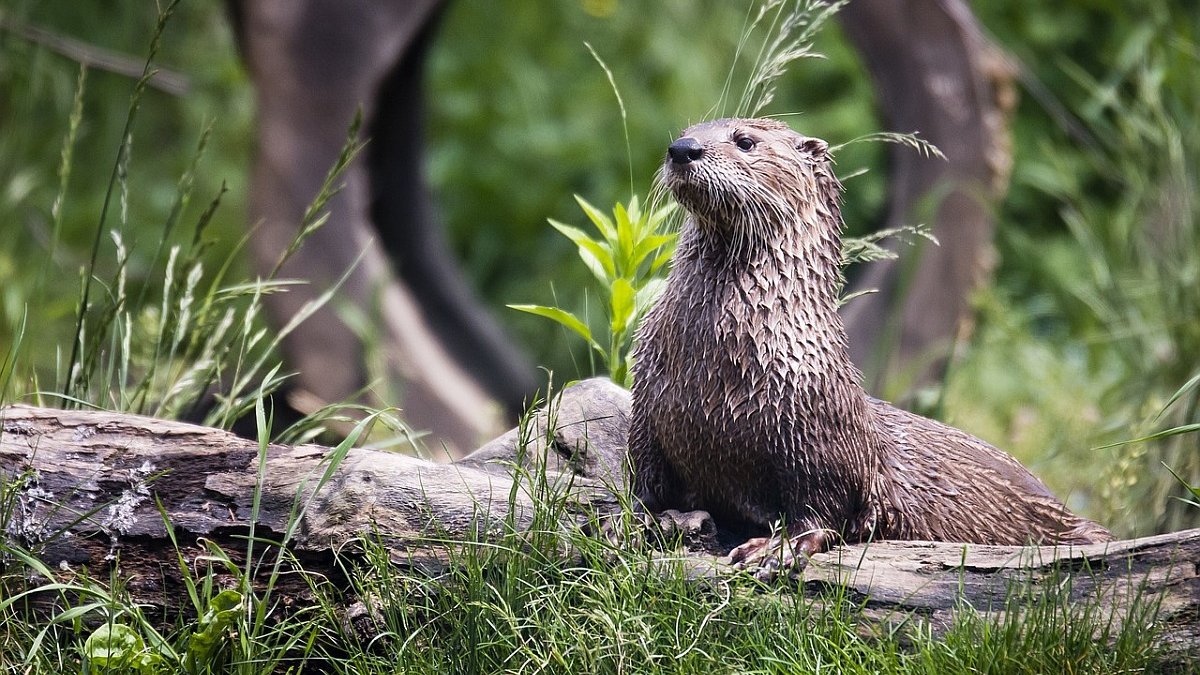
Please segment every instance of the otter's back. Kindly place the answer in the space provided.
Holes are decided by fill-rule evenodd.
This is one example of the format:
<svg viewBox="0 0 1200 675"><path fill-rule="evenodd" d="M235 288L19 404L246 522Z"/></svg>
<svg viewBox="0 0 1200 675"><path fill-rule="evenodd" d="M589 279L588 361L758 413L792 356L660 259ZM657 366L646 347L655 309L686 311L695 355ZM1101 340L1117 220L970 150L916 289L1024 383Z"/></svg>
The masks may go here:
<svg viewBox="0 0 1200 675"><path fill-rule="evenodd" d="M891 447L884 460L884 523L879 538L969 542L1017 545L1042 542L1077 544L1111 541L1111 534L1100 525L1072 513L1046 486L1015 459L987 443L964 432L868 397L877 427Z"/></svg>

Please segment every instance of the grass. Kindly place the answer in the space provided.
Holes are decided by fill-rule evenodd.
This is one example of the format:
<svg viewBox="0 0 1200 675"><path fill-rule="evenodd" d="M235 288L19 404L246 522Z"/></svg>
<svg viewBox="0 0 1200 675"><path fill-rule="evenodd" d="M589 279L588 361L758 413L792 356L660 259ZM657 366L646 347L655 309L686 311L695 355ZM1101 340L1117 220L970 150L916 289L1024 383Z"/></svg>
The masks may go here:
<svg viewBox="0 0 1200 675"><path fill-rule="evenodd" d="M657 673L736 672L942 673L955 672L1114 672L1140 669L1154 663L1153 637L1133 627L1106 633L1103 617L1072 615L1052 592L1023 613L1011 612L997 624L966 610L945 637L935 638L928 632L870 637L873 628L860 619L861 602L838 594L797 595L791 586L764 587L743 576L698 583L659 564L655 573L646 553L604 551L604 562L594 558L594 543L576 539L569 541L583 551L584 565L569 566L519 554L515 548L488 549L488 555L503 556L501 564L488 566L470 552L431 588L430 581L397 574L374 590L382 600L384 621L397 638L372 660L365 659L344 672L391 672L382 664L402 663L404 672L653 672Z"/></svg>
<svg viewBox="0 0 1200 675"><path fill-rule="evenodd" d="M249 235L243 235L222 260L209 254L225 247L209 229L227 191L224 184L197 209L191 209L198 174L214 131L210 122L204 128L160 223L148 227L156 244L138 249L139 235L128 222L129 194L139 188L130 173L130 155L136 136L136 122L164 33L179 0L161 7L141 76L134 84L111 171L91 236L90 252L82 267L70 342L57 350L52 376L37 359L45 350L41 343L27 359L21 349L29 333L55 334L52 326L27 321L28 308L44 303L56 274L53 252L59 248L59 217L67 199L87 78L82 70L61 152L59 189L51 209L55 221L48 247L51 255L28 283L10 286L7 300L24 305L26 312L17 326L8 326L12 343L0 365L0 404L20 400L71 407L94 407L174 419L184 418L224 429L252 413L257 402L277 389L289 376L277 365L279 345L297 326L330 301L341 285L340 281L304 305L286 325L272 329L263 320L263 297L302 282L277 278L281 265L328 219L327 204L340 189L340 179L363 145L357 138L362 119L354 119L341 152L300 221L297 233L267 276L245 281L230 281ZM316 437L331 425L353 426L353 420L338 411L352 406L332 406L318 411L289 428L277 430L277 436L295 442ZM131 268L137 268L139 283L131 281Z"/></svg>

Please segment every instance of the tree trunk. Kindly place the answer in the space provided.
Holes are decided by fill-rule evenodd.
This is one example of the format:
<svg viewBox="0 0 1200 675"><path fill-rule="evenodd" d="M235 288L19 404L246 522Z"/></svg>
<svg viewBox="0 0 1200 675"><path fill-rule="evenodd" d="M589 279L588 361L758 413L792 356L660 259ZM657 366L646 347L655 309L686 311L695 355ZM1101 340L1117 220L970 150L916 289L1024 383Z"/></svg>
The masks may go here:
<svg viewBox="0 0 1200 675"><path fill-rule="evenodd" d="M531 470L521 474L565 481L576 513L589 507L608 513L618 507L609 486L623 490L625 433L628 425L628 393L605 380L589 380L566 390L549 413L543 409L528 427L511 431L456 464L438 464L385 452L351 449L325 482L330 447L268 445L261 469L258 445L228 433L186 424L107 412L67 411L18 406L0 410L0 476L17 490L7 536L36 552L52 570L87 571L93 578L106 579L115 559L136 601L171 607L184 597L178 559L157 504L166 512L186 565L201 565L210 558L209 541L238 561L243 560L252 521L258 555L266 548L265 540L285 541L304 568L346 586L333 552L363 534L381 537L399 562L436 567L444 564L444 545L431 543L431 531L441 540L485 535L507 519L520 528L531 524L531 485L514 486L513 462ZM949 625L962 602L984 612L1004 611L1012 587L1028 583L1027 601L1047 588L1068 588L1072 603L1099 598L1117 622L1122 622L1135 594L1161 601L1155 619L1170 652L1200 657L1200 529L1141 539L1078 547L1009 547L919 542L885 542L841 547L813 558L804 574L804 586L815 591L839 585L864 602L865 617L886 625L914 614L938 631ZM309 587L299 575L280 576L275 591L295 604L309 600ZM688 558L698 576L729 573L718 558L698 554ZM257 521L253 517L255 485L262 486Z"/></svg>
<svg viewBox="0 0 1200 675"><path fill-rule="evenodd" d="M334 300L284 338L283 349L290 367L298 372L289 404L309 412L326 402L348 400L377 376L383 380L368 403L403 407L408 421L459 456L501 429L501 409L515 416L523 401L536 388L535 371L472 293L446 242L422 178L421 73L427 43L442 0L383 3L366 0L257 0L231 3L241 47L258 100L257 151L251 178L250 209L252 263L260 275L268 275L299 231L304 213L338 156L357 109L365 114L367 147L342 175L343 189L328 204L328 221L280 268L281 277L309 282L263 298L268 314L281 327L351 269ZM368 372L368 358L379 360L381 373ZM342 320L348 306L361 325ZM363 343L376 342L378 354L366 354Z"/></svg>
<svg viewBox="0 0 1200 675"><path fill-rule="evenodd" d="M852 360L863 369L870 389L899 377L913 386L940 380L953 343L969 325L971 294L989 275L994 208L1005 192L1012 159L1008 119L1015 106L1014 72L998 48L990 44L964 0L854 0L839 13L846 33L871 73L887 129L904 133L917 131L945 154L947 161L922 156L909 148L898 146L891 152L889 211L883 227L928 224L941 245L899 250L900 259L871 263L850 290L875 289L879 292L855 299L846 306L844 316L851 343Z"/></svg>

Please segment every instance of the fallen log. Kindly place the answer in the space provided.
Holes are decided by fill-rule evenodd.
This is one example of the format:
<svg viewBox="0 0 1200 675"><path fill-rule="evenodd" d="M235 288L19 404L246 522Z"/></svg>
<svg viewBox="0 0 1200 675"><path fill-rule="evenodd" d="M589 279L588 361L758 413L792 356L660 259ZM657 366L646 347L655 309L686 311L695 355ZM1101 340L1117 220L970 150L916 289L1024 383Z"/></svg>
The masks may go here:
<svg viewBox="0 0 1200 675"><path fill-rule="evenodd" d="M628 422L628 393L602 380L588 380L572 387L522 425L454 464L441 464L379 451L350 449L334 469L328 465L332 449L315 445L260 445L225 432L182 423L114 413L13 406L0 410L0 476L14 501L4 537L35 552L49 568L105 579L116 560L135 600L165 607L183 595L179 556L190 566L211 559L213 545L243 561L251 528L259 554L267 541L284 542L301 566L338 584L344 580L334 552L365 534L381 539L403 564L442 565L446 540L479 538L501 526L527 527L532 519L537 480L543 476L569 499L568 515L618 509L614 492L623 490L624 437ZM805 588L814 592L835 587L861 602L866 617L886 625L917 618L937 632L950 625L965 605L989 614L1013 610L1013 601L1034 603L1040 593L1065 591L1069 603L1095 602L1117 622L1154 620L1169 653L1200 659L1200 529L1152 537L1079 547L1012 547L920 542L883 542L841 547L814 557L802 576ZM717 556L695 553L685 559L697 577L730 573ZM286 575L276 580L276 592L301 603L311 592L303 578ZM1127 614L1138 598L1154 603L1155 613Z"/></svg>

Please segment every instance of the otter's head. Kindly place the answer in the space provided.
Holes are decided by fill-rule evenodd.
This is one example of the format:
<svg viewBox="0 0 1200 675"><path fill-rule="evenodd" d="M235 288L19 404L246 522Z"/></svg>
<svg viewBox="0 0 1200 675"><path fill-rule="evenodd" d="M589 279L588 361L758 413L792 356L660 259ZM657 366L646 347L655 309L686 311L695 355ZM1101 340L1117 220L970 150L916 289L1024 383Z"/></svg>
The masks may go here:
<svg viewBox="0 0 1200 675"><path fill-rule="evenodd" d="M785 233L781 228L813 228L830 222L835 230L841 226L838 205L840 186L832 170L826 141L799 135L784 123L771 119L720 119L691 126L669 146L662 174L663 182L706 235L725 237L738 243L768 240Z"/></svg>

